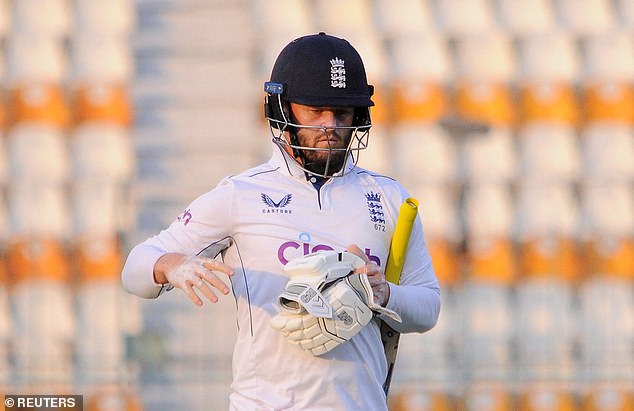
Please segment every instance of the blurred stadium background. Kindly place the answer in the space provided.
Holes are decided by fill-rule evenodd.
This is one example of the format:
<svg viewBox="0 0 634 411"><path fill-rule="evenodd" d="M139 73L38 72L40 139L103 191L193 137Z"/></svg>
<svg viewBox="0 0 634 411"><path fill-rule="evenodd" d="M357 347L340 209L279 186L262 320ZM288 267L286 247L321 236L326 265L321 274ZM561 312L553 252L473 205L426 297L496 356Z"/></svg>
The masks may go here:
<svg viewBox="0 0 634 411"><path fill-rule="evenodd" d="M438 326L428 334L403 336L391 396L391 410L627 411L634 408L634 1L625 0L0 0L1 87L0 192L0 393L84 393L88 410L226 410L235 323L231 299L198 310L177 292L149 302L129 296L120 287L119 271L129 248L169 224L194 197L214 186L223 177L269 158L270 136L262 117L262 86L280 49L295 36L322 31L348 38L362 55L376 92L370 147L361 159L363 165L399 178L420 201L427 240L443 290L443 309ZM438 120L449 115L491 123L491 130L483 133L439 127Z"/></svg>

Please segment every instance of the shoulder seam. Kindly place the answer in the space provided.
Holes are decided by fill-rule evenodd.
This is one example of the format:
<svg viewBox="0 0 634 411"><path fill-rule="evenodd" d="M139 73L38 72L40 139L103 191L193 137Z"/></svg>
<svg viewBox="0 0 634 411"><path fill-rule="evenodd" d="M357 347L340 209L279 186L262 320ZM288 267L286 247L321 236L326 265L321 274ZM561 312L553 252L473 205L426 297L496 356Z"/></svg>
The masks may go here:
<svg viewBox="0 0 634 411"><path fill-rule="evenodd" d="M277 171L279 168L278 166L277 168L263 171L261 171L247 176L250 177L254 177L258 175L264 174Z"/></svg>
<svg viewBox="0 0 634 411"><path fill-rule="evenodd" d="M362 174L367 174L373 177L389 179L389 180L396 181L394 178L380 174L369 172L371 171L364 170L360 170L356 172L357 175Z"/></svg>
<svg viewBox="0 0 634 411"><path fill-rule="evenodd" d="M260 175L277 171L279 168L280 167L276 167L278 168L261 171L256 172L252 174L246 174L243 176L250 178ZM229 178L229 179L240 176L239 174L237 175L233 175L227 178Z"/></svg>

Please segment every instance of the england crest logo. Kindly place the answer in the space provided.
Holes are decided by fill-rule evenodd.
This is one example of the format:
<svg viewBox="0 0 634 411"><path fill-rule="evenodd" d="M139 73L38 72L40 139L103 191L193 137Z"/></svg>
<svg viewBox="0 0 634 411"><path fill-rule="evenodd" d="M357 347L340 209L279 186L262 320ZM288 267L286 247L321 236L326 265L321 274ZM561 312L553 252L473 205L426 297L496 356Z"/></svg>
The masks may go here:
<svg viewBox="0 0 634 411"><path fill-rule="evenodd" d="M346 72L344 64L344 60L337 57L330 60L331 66L331 87L336 88L346 88Z"/></svg>
<svg viewBox="0 0 634 411"><path fill-rule="evenodd" d="M370 219L374 223L385 224L385 217L382 206L381 201L381 194L371 191L366 194L367 205Z"/></svg>

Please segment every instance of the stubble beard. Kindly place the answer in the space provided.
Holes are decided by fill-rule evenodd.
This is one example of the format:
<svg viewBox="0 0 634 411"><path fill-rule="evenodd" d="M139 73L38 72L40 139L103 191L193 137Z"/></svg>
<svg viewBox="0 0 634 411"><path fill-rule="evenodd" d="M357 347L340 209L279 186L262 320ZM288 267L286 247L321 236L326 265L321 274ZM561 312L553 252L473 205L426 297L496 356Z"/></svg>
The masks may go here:
<svg viewBox="0 0 634 411"><path fill-rule="evenodd" d="M321 174L326 175L332 175L342 169L346 159L347 151L341 149L347 149L352 135L351 131L348 136L342 137L338 132L332 132L337 134L337 139L343 142L331 147L337 151L330 151L325 147L320 150L302 150L303 156L304 167L308 170L316 174ZM307 135L308 130L303 130L299 129L296 133L299 144L303 147L315 147L309 144L311 137Z"/></svg>

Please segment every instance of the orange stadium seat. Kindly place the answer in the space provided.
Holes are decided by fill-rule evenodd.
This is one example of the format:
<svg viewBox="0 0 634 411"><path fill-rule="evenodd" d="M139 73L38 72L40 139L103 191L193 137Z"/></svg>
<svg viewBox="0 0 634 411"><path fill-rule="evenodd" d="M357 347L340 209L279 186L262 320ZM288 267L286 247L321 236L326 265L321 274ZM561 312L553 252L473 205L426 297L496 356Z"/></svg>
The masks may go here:
<svg viewBox="0 0 634 411"><path fill-rule="evenodd" d="M74 122L78 124L90 122L100 122L127 127L131 125L133 112L131 99L127 87L122 85L96 85L81 86L74 90L73 97Z"/></svg>
<svg viewBox="0 0 634 411"><path fill-rule="evenodd" d="M517 320L522 326L517 329L517 352L519 369L531 378L570 378L574 366L573 347L575 318L573 308L574 289L579 284L581 271L576 233L579 215L570 185L549 186L535 182L518 185L517 198L516 222L519 269L516 291Z"/></svg>
<svg viewBox="0 0 634 411"><path fill-rule="evenodd" d="M575 238L564 238L560 237L551 239L547 238L537 238L519 243L519 249L522 278L557 278L571 282L575 282L579 280L580 272L579 251L577 242Z"/></svg>
<svg viewBox="0 0 634 411"><path fill-rule="evenodd" d="M441 84L430 83L423 80L409 79L398 79L391 83L392 95L392 100L393 120L395 123L413 121L435 121L448 112L449 103L444 88Z"/></svg>
<svg viewBox="0 0 634 411"><path fill-rule="evenodd" d="M69 125L70 119L70 113L65 90L61 85L51 84L24 84L24 85L11 88L8 93L9 122L10 126L15 126L16 124L29 122L44 123L61 127L65 127Z"/></svg>
<svg viewBox="0 0 634 411"><path fill-rule="evenodd" d="M4 252L0 254L0 287L5 288L3 287L7 287L8 283L8 279L6 263L6 257Z"/></svg>
<svg viewBox="0 0 634 411"><path fill-rule="evenodd" d="M516 75L516 61L510 37L501 32L491 31L462 37L456 39L456 83L454 101L455 110L458 115L470 119L482 121L495 126L510 126L514 123L515 109L510 85Z"/></svg>
<svg viewBox="0 0 634 411"><path fill-rule="evenodd" d="M541 82L537 82L532 84L524 84L519 87L518 95L518 110L521 124L525 124L535 122L560 122L572 125L579 125L581 118L580 109L575 89L570 85L561 83Z"/></svg>
<svg viewBox="0 0 634 411"><path fill-rule="evenodd" d="M5 91L4 88L0 90L0 130L4 131L7 127L8 123L8 110L6 98L6 89Z"/></svg>
<svg viewBox="0 0 634 411"><path fill-rule="evenodd" d="M523 389L519 395L518 404L518 411L574 411L579 410L575 396L568 390L556 387L544 386L530 387Z"/></svg>
<svg viewBox="0 0 634 411"><path fill-rule="evenodd" d="M475 184L465 192L465 215L467 227L467 253L466 260L468 277L474 281L508 285L512 284L517 274L516 257L511 235L513 212L509 188L502 184Z"/></svg>
<svg viewBox="0 0 634 411"><path fill-rule="evenodd" d="M459 214L455 192L443 183L433 183L427 184L418 182L409 188L411 194L418 199L421 205L419 210L425 229L426 243L434 265L435 272L442 286L452 288L458 285L462 278L463 261L460 245L463 235L459 219Z"/></svg>
<svg viewBox="0 0 634 411"><path fill-rule="evenodd" d="M119 274L122 267L122 258L119 241L116 237L87 237L77 241L74 252L77 271L80 281L105 280L118 280Z"/></svg>
<svg viewBox="0 0 634 411"><path fill-rule="evenodd" d="M122 266L122 257L118 238L114 237L88 237L77 240L74 249L77 275L81 281L106 280L117 280Z"/></svg>
<svg viewBox="0 0 634 411"><path fill-rule="evenodd" d="M588 389L582 396L582 411L628 411L634 409L634 392L628 384L602 384L600 383L595 386Z"/></svg>
<svg viewBox="0 0 634 411"><path fill-rule="evenodd" d="M415 34L405 34L395 38L392 45L390 57L394 65L394 77L389 86L392 100L392 119L394 123L435 121L448 113L450 106L449 97L446 92L446 84L450 80L451 68L450 54L443 37L433 33Z"/></svg>
<svg viewBox="0 0 634 411"><path fill-rule="evenodd" d="M456 287L459 283L461 279L461 271L462 265L460 261L461 256L458 250L458 245L445 238L439 237L432 237L426 240L429 253L434 265L434 270L441 286L451 288Z"/></svg>
<svg viewBox="0 0 634 411"><path fill-rule="evenodd" d="M585 70L585 75L581 87L581 95L586 123L601 122L616 122L630 125L634 124L634 87L631 81L631 74L634 70L634 46L629 33L625 31L612 30L585 37L582 43L583 58Z"/></svg>
<svg viewBox="0 0 634 411"><path fill-rule="evenodd" d="M374 93L371 98L375 105L370 108L372 125L383 126L391 124L393 116L393 96L389 93L391 91L387 85L383 84L377 84L374 89Z"/></svg>
<svg viewBox="0 0 634 411"><path fill-rule="evenodd" d="M8 244L7 251L7 263L12 287L26 281L50 281L64 283L70 281L71 277L71 270L68 252L63 243L54 239L40 238L42 239L14 239Z"/></svg>
<svg viewBox="0 0 634 411"><path fill-rule="evenodd" d="M387 51L379 35L373 31L367 32L350 32L346 35L345 29L342 33L351 42L362 57L366 68L368 83L374 86L375 93L371 98L375 102L375 106L371 108L372 121L380 125L388 123L391 119L391 113L392 99L389 87L389 75L387 63Z"/></svg>
<svg viewBox="0 0 634 411"><path fill-rule="evenodd" d="M70 285L71 273L69 257L65 246L55 239L39 238L15 239L8 243L7 257L11 288L13 332L11 336L14 364L14 378L19 381L43 381L62 384L70 381L72 373L72 357L71 344L75 330L72 293Z"/></svg>
<svg viewBox="0 0 634 411"><path fill-rule="evenodd" d="M510 88L501 84L488 83L483 81L462 81L457 84L455 91L454 103L455 111L459 116L472 120L481 121L496 126L512 126L515 121L515 116L514 97Z"/></svg>
<svg viewBox="0 0 634 411"><path fill-rule="evenodd" d="M585 243L582 250L584 270L591 275L614 276L625 278L634 279L634 238L620 238L595 236L593 239Z"/></svg>
<svg viewBox="0 0 634 411"><path fill-rule="evenodd" d="M513 243L507 238L480 239L469 240L467 260L467 275L475 281L480 281L493 282L505 285L511 285L515 281L517 274L516 254Z"/></svg>
<svg viewBox="0 0 634 411"><path fill-rule="evenodd" d="M143 405L139 396L134 393L123 390L115 387L105 386L104 388L98 387L94 391L84 397L84 411L111 411L115 410L120 411L143 411L144 409Z"/></svg>
<svg viewBox="0 0 634 411"><path fill-rule="evenodd" d="M7 50L6 54L7 70L7 88L8 122L10 126L20 122L42 122L62 127L68 125L69 119L69 112L66 95L63 84L66 68L66 64L62 40L42 33L32 32L15 32L7 40Z"/></svg>
<svg viewBox="0 0 634 411"><path fill-rule="evenodd" d="M584 270L588 275L597 276L619 277L627 279L634 279L634 239L630 228L634 223L634 211L631 206L633 201L634 193L627 182L609 183L598 181L593 184L588 184L582 187L581 194L582 207L584 211L584 217L588 227L583 246L583 258ZM611 204L607 209L604 204Z"/></svg>
<svg viewBox="0 0 634 411"><path fill-rule="evenodd" d="M572 37L568 33L555 31L545 33L533 34L522 37L518 44L518 56L521 69L517 85L519 119L521 124L539 121L556 122L574 125L578 125L580 120L580 110L576 91L573 86L580 76L580 58L574 45Z"/></svg>
<svg viewBox="0 0 634 411"><path fill-rule="evenodd" d="M461 405L456 409L468 411L479 411L483 410L492 411L516 411L515 399L512 391L504 383L490 382L483 381L481 382L475 382L467 388L461 400Z"/></svg>
<svg viewBox="0 0 634 411"><path fill-rule="evenodd" d="M129 82L132 77L133 64L130 48L124 39L108 35L100 35L96 34L79 36L73 40L71 50L72 82L70 92L75 125L90 122L103 122L127 127L131 125L133 108L128 86Z"/></svg>
<svg viewBox="0 0 634 411"><path fill-rule="evenodd" d="M582 102L584 110L584 120L589 123L596 122L615 122L634 125L634 87L630 84L619 84L607 81L603 82L588 83L584 84L582 91Z"/></svg>
<svg viewBox="0 0 634 411"><path fill-rule="evenodd" d="M388 399L388 407L390 411L452 411L456 409L456 400L446 393L439 390L431 390L420 387L409 387L404 389L395 390L390 395Z"/></svg>
<svg viewBox="0 0 634 411"><path fill-rule="evenodd" d="M581 200L584 211L584 219L587 223L583 246L584 253L581 262L587 275L579 289L580 313L580 365L593 379L627 376L631 379L633 367L631 355L631 342L634 335L634 303L632 291L634 284L634 243L631 228L634 223L633 194L629 181L613 183L602 181L597 181L582 187Z"/></svg>

